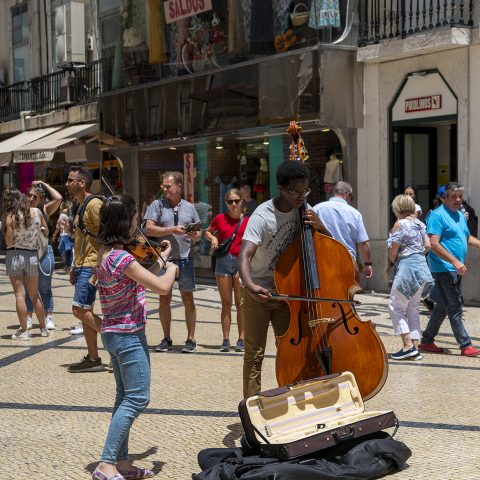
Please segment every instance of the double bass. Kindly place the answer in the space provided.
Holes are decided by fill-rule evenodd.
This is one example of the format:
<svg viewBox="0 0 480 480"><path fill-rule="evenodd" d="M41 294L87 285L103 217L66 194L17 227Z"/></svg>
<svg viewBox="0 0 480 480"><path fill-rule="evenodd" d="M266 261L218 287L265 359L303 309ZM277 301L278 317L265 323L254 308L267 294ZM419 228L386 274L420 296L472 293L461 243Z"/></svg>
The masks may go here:
<svg viewBox="0 0 480 480"><path fill-rule="evenodd" d="M361 394L364 399L370 398L380 391L387 378L388 366L385 348L371 321L360 318L355 309L354 294L362 289L356 283L353 259L344 245L328 236L312 230L300 220L300 230L293 242L284 251L277 262L274 277L278 295L288 303L290 310L290 324L285 334L277 338L276 375L279 387L321 376L348 371L354 374ZM300 135L301 127L292 121L288 130L292 137L291 160L304 161L308 156ZM307 206L306 199L304 205L298 210L301 219Z"/></svg>

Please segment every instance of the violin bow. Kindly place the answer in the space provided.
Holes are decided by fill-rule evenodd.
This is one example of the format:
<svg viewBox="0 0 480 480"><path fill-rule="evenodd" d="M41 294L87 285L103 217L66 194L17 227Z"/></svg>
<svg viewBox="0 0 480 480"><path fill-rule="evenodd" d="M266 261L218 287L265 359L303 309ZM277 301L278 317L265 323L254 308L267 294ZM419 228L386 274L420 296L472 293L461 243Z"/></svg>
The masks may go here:
<svg viewBox="0 0 480 480"><path fill-rule="evenodd" d="M162 263L163 268L166 269L166 262L164 258L160 255L158 255L158 254L148 238L141 229L140 229L137 224L136 229L136 230L139 234L145 241L146 243L151 249L154 253L158 260L160 260ZM102 176L101 179L111 194L112 195L116 195L115 191L106 178Z"/></svg>
<svg viewBox="0 0 480 480"><path fill-rule="evenodd" d="M328 302L343 303L353 305L361 305L362 302L355 300L343 299L329 298L317 297L299 296L295 296L283 294L272 293L270 298L274 300L294 300L310 302Z"/></svg>

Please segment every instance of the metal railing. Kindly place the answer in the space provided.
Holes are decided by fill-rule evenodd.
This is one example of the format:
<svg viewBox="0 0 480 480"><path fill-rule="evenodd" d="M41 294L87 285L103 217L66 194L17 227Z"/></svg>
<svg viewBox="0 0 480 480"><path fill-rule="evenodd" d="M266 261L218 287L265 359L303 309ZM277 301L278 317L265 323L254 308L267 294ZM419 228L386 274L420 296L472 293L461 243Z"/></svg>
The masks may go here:
<svg viewBox="0 0 480 480"><path fill-rule="evenodd" d="M75 105L95 102L100 94L111 89L111 62L107 59L103 59L83 65L75 65L57 72L33 78L28 81L20 82L0 88L0 122L18 119L21 111L28 111L32 114L44 113Z"/></svg>
<svg viewBox="0 0 480 480"><path fill-rule="evenodd" d="M385 39L396 38L405 38L410 35L423 31L436 29L442 27L453 27L458 26L473 27L473 0L359 0L359 46L377 43Z"/></svg>

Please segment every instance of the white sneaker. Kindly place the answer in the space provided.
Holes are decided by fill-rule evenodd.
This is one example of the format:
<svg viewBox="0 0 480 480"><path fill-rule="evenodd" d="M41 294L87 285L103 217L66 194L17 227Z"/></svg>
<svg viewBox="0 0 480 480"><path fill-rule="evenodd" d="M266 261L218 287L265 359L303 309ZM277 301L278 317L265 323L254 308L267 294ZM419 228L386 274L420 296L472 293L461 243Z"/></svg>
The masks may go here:
<svg viewBox="0 0 480 480"><path fill-rule="evenodd" d="M46 328L49 330L55 330L55 325L51 316L49 314L46 319Z"/></svg>
<svg viewBox="0 0 480 480"><path fill-rule="evenodd" d="M31 335L29 331L28 330L24 331L20 328L10 337L14 340L16 339L23 340L29 340L31 339Z"/></svg>
<svg viewBox="0 0 480 480"><path fill-rule="evenodd" d="M32 317L31 315L27 315L27 330L32 329Z"/></svg>
<svg viewBox="0 0 480 480"><path fill-rule="evenodd" d="M40 332L41 337L47 337L49 336L49 332L47 328L42 328L41 327Z"/></svg>
<svg viewBox="0 0 480 480"><path fill-rule="evenodd" d="M76 326L71 328L70 330L70 334L73 335L83 335L83 325L78 325Z"/></svg>

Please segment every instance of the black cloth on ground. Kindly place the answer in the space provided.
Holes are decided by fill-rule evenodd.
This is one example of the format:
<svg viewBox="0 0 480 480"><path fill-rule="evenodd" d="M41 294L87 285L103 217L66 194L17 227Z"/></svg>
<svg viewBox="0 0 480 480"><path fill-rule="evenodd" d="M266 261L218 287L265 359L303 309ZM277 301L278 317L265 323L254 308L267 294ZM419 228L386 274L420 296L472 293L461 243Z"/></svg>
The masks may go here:
<svg viewBox="0 0 480 480"><path fill-rule="evenodd" d="M395 472L404 466L412 452L405 444L392 438L385 432L377 433L344 443L316 453L318 454L286 461L280 461L275 458L265 458L258 455L251 455L245 456L241 448L211 448L202 450L197 457L202 473L192 475L192 480L337 480L374 479Z"/></svg>

